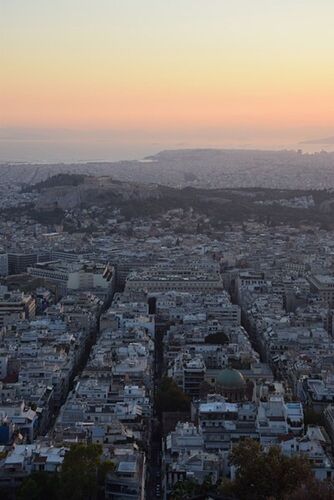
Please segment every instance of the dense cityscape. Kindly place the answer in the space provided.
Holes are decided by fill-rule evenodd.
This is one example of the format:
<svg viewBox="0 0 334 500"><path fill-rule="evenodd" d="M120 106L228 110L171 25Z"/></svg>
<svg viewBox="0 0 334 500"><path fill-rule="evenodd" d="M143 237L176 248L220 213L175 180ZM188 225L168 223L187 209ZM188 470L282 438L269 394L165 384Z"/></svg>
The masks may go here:
<svg viewBox="0 0 334 500"><path fill-rule="evenodd" d="M209 0L0 0L0 500L334 500L334 64L334 0Z"/></svg>
<svg viewBox="0 0 334 500"><path fill-rule="evenodd" d="M41 201L54 196L55 188L61 202L68 186L78 179L69 176L56 176L29 193L22 182L7 188L17 194L10 210L3 208L1 220L0 289L0 485L4 498L32 498L33 492L40 491L38 498L45 498L55 486L43 482L43 474L63 482L56 487L70 498L140 499L149 498L262 498L256 483L254 493L243 493L238 482L238 458L233 458L239 445L255 456L254 443L261 445L261 453L279 452L280 460L300 458L305 478L310 471L310 486L319 491L334 479L333 441L334 437L334 231L312 222L284 223L276 224L253 218L239 222L223 221L218 230L208 215L193 208L165 208L154 215L124 215L116 200L101 207L98 197L80 208L41 207ZM292 213L312 211L313 203L307 196L298 201L293 194L284 204L277 193L278 210L287 205ZM291 488L283 484L276 498L293 498ZM301 478L294 488L306 488ZM43 212L45 223L37 222ZM40 209L31 210L32 202Z"/></svg>

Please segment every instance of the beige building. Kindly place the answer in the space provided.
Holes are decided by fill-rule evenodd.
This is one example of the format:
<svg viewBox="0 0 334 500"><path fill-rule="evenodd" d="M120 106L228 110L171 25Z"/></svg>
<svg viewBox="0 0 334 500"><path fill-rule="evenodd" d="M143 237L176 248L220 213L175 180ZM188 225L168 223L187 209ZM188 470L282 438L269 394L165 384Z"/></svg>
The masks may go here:
<svg viewBox="0 0 334 500"><path fill-rule="evenodd" d="M330 307L334 307L334 276L326 275L313 275L308 278L311 288L311 292L318 293L322 300L328 303Z"/></svg>
<svg viewBox="0 0 334 500"><path fill-rule="evenodd" d="M189 268L183 272L173 272L173 270L167 271L157 270L139 272L135 272L129 275L126 281L126 291L137 292L142 290L148 293L166 292L173 291L194 293L199 292L213 292L223 290L223 282L219 272L198 270Z"/></svg>

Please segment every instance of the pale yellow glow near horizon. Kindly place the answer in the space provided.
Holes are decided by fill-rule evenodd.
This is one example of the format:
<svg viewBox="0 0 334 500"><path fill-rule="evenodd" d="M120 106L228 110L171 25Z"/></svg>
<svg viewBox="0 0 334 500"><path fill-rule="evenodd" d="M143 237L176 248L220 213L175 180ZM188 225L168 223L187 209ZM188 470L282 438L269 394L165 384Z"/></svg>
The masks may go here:
<svg viewBox="0 0 334 500"><path fill-rule="evenodd" d="M164 128L241 125L255 124L259 126L281 128L287 126L334 127L334 31L332 27L334 16L334 3L330 0L237 0L233 1L171 0L58 0L0 0L1 62L0 95L0 127L77 127Z"/></svg>

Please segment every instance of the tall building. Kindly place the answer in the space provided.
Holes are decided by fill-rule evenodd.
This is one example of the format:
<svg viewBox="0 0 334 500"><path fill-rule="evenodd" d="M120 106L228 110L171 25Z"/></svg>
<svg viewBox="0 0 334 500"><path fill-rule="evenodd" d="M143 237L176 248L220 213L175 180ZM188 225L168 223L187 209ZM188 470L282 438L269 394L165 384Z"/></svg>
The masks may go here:
<svg viewBox="0 0 334 500"><path fill-rule="evenodd" d="M22 292L17 291L13 292L8 292L7 287L2 286L0 289L0 327L3 326L5 318L15 315L23 319L30 319L35 317L36 307L36 300L29 294L25 294Z"/></svg>
<svg viewBox="0 0 334 500"><path fill-rule="evenodd" d="M7 276L8 274L8 254L4 252L0 252L0 276Z"/></svg>
<svg viewBox="0 0 334 500"><path fill-rule="evenodd" d="M330 307L334 307L334 277L327 275L313 275L308 278L311 288L311 292L318 293L322 300L328 303Z"/></svg>
<svg viewBox="0 0 334 500"><path fill-rule="evenodd" d="M38 259L37 253L8 253L8 274L12 275L17 274L25 273L28 267L33 266L37 263Z"/></svg>

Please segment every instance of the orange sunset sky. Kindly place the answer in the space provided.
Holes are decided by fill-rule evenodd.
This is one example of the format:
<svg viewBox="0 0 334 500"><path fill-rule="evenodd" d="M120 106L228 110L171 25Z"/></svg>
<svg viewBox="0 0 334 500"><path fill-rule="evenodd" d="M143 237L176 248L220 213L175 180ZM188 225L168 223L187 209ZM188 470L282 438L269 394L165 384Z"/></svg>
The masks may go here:
<svg viewBox="0 0 334 500"><path fill-rule="evenodd" d="M147 153L152 145L174 147L176 143L194 146L288 146L295 141L334 136L334 2L330 0L59 0L0 0L0 143L8 156L22 157L29 141L44 140L43 154L48 152L45 142L75 141L78 147L82 139L101 141L104 149L110 133L114 142L131 144L128 157L145 152L145 148L137 152L135 144L147 144Z"/></svg>

